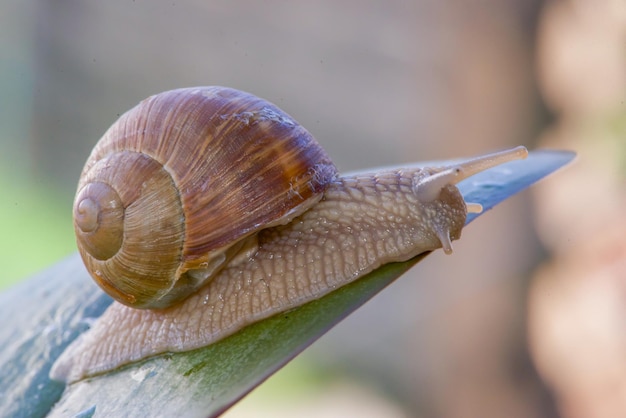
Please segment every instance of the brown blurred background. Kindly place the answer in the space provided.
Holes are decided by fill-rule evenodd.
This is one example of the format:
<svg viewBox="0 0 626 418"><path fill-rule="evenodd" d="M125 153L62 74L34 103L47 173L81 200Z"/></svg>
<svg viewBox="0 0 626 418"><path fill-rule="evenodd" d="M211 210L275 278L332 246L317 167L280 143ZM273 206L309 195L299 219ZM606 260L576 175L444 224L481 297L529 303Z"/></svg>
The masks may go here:
<svg viewBox="0 0 626 418"><path fill-rule="evenodd" d="M573 149L579 153L578 162L526 192L508 201L467 228L452 257L435 253L341 324L226 415L230 417L264 416L567 417L613 417L626 410L626 262L625 227L626 97L626 3L622 0L344 1L291 2L279 1L21 1L0 0L0 182L8 197L0 205L4 233L0 243L0 263L13 281L74 251L70 212L75 183L90 149L116 117L150 94L176 87L216 84L247 90L276 103L316 135L342 171L380 165L473 155L518 144Z"/></svg>

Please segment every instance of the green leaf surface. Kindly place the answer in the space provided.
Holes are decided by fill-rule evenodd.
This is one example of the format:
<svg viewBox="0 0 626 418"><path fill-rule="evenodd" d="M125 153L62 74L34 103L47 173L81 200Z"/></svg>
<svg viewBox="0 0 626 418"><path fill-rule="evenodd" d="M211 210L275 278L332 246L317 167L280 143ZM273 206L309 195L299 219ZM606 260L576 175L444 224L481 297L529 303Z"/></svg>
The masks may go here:
<svg viewBox="0 0 626 418"><path fill-rule="evenodd" d="M231 336L208 347L185 353L161 355L121 369L67 386L49 379L48 373L54 361L69 343L88 328L90 322L98 318L111 302L92 282L76 254L15 287L0 294L0 399L0 416L34 417L39 416L179 416L200 417L215 416L230 406L294 357L338 322L364 303L428 254L423 254L407 262L388 264L353 283L341 288L318 300L252 325ZM559 151L535 151L525 160L511 162L479 174L460 183L459 187L467 201L481 203L486 210L523 189L572 160L574 153Z"/></svg>

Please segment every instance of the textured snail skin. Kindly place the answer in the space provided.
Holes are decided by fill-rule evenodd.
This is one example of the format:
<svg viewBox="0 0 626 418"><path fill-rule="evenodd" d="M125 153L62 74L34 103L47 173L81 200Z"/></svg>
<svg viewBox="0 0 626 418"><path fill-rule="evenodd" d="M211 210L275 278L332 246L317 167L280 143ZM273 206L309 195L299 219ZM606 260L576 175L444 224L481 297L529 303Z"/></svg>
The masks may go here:
<svg viewBox="0 0 626 418"><path fill-rule="evenodd" d="M321 201L286 225L266 229L259 232L257 249L247 257L239 257L226 267L207 285L179 304L165 310L139 310L115 303L101 316L94 326L71 345L56 362L50 374L53 379L72 382L162 353L188 351L211 344L252 323L319 298L389 262L407 260L423 252L443 247L446 252L451 252L451 240L459 239L468 211L481 210L475 205L465 203L454 183L480 170L514 158L524 158L526 149L517 148L500 155L490 156L451 168L394 170L337 178L331 182Z"/></svg>

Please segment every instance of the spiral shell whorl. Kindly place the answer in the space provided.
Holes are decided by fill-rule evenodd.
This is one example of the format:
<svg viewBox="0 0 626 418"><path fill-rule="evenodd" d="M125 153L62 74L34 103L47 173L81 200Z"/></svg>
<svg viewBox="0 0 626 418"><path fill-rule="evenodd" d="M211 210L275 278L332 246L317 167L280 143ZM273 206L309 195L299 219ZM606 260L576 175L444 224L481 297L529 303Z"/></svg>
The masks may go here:
<svg viewBox="0 0 626 418"><path fill-rule="evenodd" d="M163 300L175 284L174 276L181 258L184 239L184 218L178 193L171 177L161 164L148 156L135 152L126 151L115 153L99 161L91 170L84 174L84 186L79 185L80 189L75 204L75 226L79 248L84 261L97 283L114 298L132 306L141 306ZM90 231L88 227L93 224L94 213L97 214L96 228ZM81 214L83 207L89 208L89 213Z"/></svg>
<svg viewBox="0 0 626 418"><path fill-rule="evenodd" d="M89 254L98 260L107 260L116 254L122 245L123 237L123 230L124 208L119 196L115 190L108 184L100 182L92 182L83 187L77 195L74 210L74 219L77 238Z"/></svg>

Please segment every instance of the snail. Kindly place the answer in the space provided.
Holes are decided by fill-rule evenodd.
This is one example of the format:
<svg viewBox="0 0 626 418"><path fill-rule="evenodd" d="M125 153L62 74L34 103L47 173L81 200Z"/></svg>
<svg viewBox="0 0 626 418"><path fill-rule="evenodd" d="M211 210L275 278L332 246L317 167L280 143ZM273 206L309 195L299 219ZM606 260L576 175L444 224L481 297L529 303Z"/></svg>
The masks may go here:
<svg viewBox="0 0 626 418"><path fill-rule="evenodd" d="M79 251L88 270L98 285L116 300L86 333L73 342L54 364L49 376L56 380L72 382L162 353L187 351L206 346L236 332L247 325L321 297L387 263L407 260L425 251L441 248L451 254L453 241L459 238L468 212L481 212L480 204L466 203L454 184L480 171L528 155L524 146L494 153L448 167L391 169L353 175L339 175L333 163L312 135L276 106L253 95L226 87L198 87L168 91L148 98L119 118L96 145L82 171L74 204L74 222Z"/></svg>

